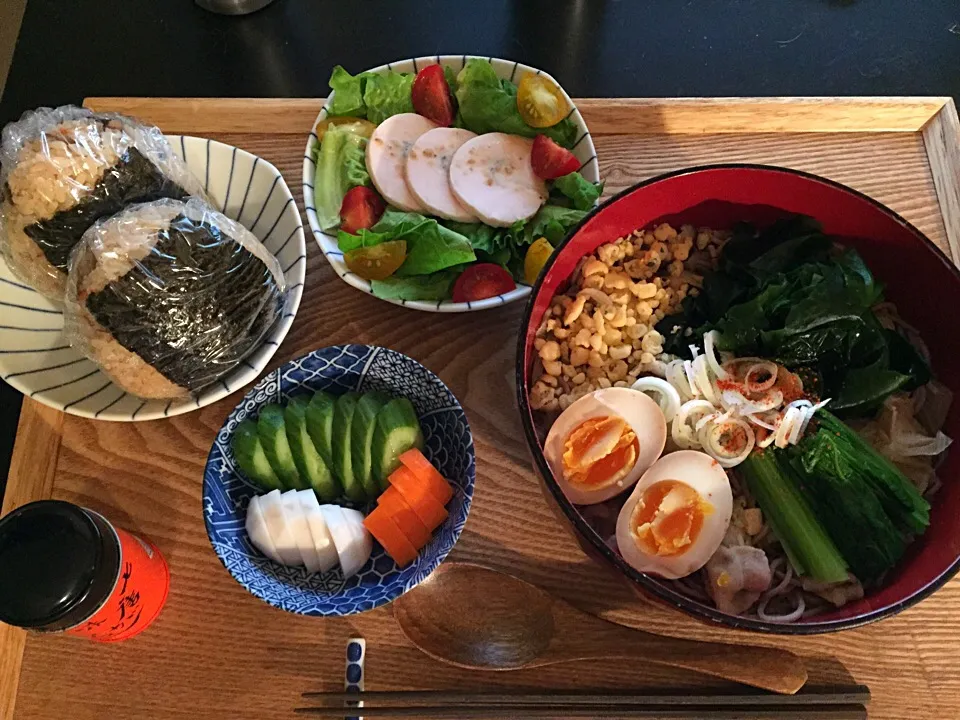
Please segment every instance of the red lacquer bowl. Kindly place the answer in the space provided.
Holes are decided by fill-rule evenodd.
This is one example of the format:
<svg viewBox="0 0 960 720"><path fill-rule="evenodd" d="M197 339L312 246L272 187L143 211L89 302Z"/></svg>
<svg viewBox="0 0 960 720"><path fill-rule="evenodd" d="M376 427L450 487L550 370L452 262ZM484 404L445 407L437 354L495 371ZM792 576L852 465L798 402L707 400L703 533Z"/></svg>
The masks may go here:
<svg viewBox="0 0 960 720"><path fill-rule="evenodd" d="M896 303L903 318L918 328L931 351L935 375L957 395L944 430L951 437L960 437L960 347L960 272L930 240L896 213L857 191L827 179L789 169L752 165L718 165L687 169L654 178L626 190L591 212L564 241L544 268L526 308L518 349L517 390L523 425L539 473L588 554L604 558L642 590L694 616L733 627L771 633L810 634L847 629L893 615L922 600L948 581L960 568L960 452L951 452L938 472L945 483L933 501L930 528L913 545L883 587L838 610L793 624L776 624L729 615L685 596L657 578L637 572L606 544L594 524L564 497L546 462L528 399L535 353L534 335L553 296L563 288L582 256L635 230L665 222L726 229L743 220L764 227L789 214L805 214L820 220L826 232L855 247L886 288L886 297Z"/></svg>

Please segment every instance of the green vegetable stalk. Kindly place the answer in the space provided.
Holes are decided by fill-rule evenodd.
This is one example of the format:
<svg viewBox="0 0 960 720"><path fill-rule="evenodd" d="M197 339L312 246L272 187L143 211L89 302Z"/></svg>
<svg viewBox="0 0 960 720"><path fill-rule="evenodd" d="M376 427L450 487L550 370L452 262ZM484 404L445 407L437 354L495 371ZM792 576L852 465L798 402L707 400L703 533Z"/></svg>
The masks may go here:
<svg viewBox="0 0 960 720"><path fill-rule="evenodd" d="M844 582L848 576L846 563L800 492L790 467L781 461L775 450L753 452L738 468L775 534L780 541L792 565L798 573L807 575L820 582Z"/></svg>

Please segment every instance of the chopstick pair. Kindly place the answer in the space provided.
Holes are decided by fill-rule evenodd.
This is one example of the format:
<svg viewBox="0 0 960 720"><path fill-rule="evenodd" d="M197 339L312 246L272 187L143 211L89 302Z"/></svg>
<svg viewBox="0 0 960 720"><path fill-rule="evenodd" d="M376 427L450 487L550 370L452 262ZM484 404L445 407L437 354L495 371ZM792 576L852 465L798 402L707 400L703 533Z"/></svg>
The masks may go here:
<svg viewBox="0 0 960 720"><path fill-rule="evenodd" d="M870 694L866 686L859 685L850 687L811 689L794 695L752 694L725 694L657 695L633 693L506 693L496 692L468 693L453 691L418 691L341 693L303 692L302 698L323 701L323 706L295 708L295 713L320 717L395 717L462 718L602 717L655 718L661 720L685 720L706 718L748 720L805 720L814 716L819 720L865 720Z"/></svg>

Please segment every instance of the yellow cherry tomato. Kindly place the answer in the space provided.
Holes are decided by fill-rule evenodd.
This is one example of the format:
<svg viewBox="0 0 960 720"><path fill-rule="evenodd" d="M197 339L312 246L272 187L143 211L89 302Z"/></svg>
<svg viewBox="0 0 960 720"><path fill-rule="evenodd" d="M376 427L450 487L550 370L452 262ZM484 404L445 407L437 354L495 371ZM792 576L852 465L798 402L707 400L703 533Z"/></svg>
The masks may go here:
<svg viewBox="0 0 960 720"><path fill-rule="evenodd" d="M533 127L542 128L550 127L557 124L566 117L570 109L567 102L560 89L554 82L540 75L526 75L519 83L517 97L517 105L520 115L527 124Z"/></svg>
<svg viewBox="0 0 960 720"><path fill-rule="evenodd" d="M403 263L406 258L406 243L403 239L385 242L371 247L361 248L345 253L344 258L345 263L350 270L362 278L368 280L383 280L392 275Z"/></svg>
<svg viewBox="0 0 960 720"><path fill-rule="evenodd" d="M542 237L531 244L527 251L524 260L524 281L531 286L535 283L543 267L552 254L554 249L546 238Z"/></svg>
<svg viewBox="0 0 960 720"><path fill-rule="evenodd" d="M317 124L315 131L319 142L323 137L328 128L334 126L342 126L349 131L354 134L362 137L369 138L376 126L371 122L365 119L346 116L329 116Z"/></svg>

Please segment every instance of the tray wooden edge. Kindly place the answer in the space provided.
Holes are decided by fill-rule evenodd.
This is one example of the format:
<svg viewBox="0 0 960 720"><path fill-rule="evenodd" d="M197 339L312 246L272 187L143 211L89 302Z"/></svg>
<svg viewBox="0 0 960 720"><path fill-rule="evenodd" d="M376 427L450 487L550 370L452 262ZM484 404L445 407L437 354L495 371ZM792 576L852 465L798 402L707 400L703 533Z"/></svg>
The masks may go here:
<svg viewBox="0 0 960 720"><path fill-rule="evenodd" d="M944 105L921 130L940 206L951 257L955 264L960 264L960 121L955 103L951 98Z"/></svg>
<svg viewBox="0 0 960 720"><path fill-rule="evenodd" d="M575 100L593 134L653 134L744 133L749 114L749 132L921 132L929 160L953 260L960 263L960 123L953 98L919 97L915 98L780 98L582 99ZM94 110L126 113L154 123L168 133L235 133L302 134L312 123L323 103L320 99L117 98L95 97L84 99L84 106ZM1 516L26 503L51 497L65 414L24 397L3 504ZM22 630L0 623L0 720L12 720L26 635Z"/></svg>
<svg viewBox="0 0 960 720"><path fill-rule="evenodd" d="M765 132L918 132L953 100L942 97L803 97L731 98L587 98L574 100L593 135L674 133L679 134ZM153 123L168 133L254 133L306 135L322 106L324 99L236 98L165 98L91 97L84 100L84 105L92 110L116 112L135 116Z"/></svg>

